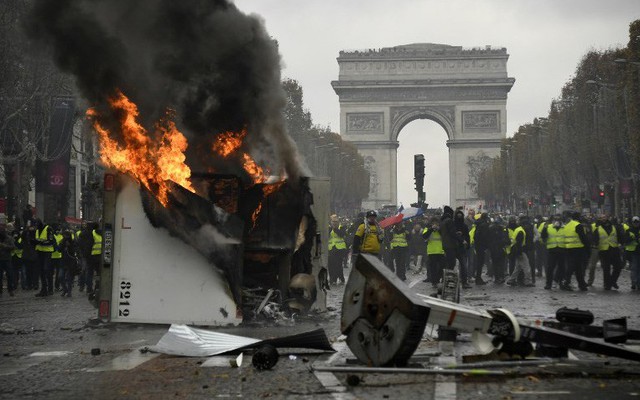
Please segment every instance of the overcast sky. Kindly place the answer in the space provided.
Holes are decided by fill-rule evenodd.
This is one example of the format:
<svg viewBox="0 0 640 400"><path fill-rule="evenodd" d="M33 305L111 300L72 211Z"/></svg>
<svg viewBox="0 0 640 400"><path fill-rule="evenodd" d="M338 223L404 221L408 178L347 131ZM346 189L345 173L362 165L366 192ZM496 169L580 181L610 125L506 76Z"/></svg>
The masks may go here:
<svg viewBox="0 0 640 400"><path fill-rule="evenodd" d="M629 23L640 18L640 0L440 0L234 0L237 7L246 13L261 15L269 34L279 42L283 65L283 77L297 80L303 88L305 105L309 110L315 123L339 132L339 101L329 82L339 79L337 59L340 51L387 47L413 43L438 43L472 48L485 46L506 47L510 57L507 65L508 75L517 79L507 101L507 136L511 136L522 124L531 122L535 117L546 116L552 99L559 96L561 87L571 78L580 60L587 51L627 46ZM413 154L423 153L428 161L425 186L427 202L436 207L448 203L448 155L445 131L433 121L419 120L406 125L399 137L398 200L406 205L417 200L413 185Z"/></svg>

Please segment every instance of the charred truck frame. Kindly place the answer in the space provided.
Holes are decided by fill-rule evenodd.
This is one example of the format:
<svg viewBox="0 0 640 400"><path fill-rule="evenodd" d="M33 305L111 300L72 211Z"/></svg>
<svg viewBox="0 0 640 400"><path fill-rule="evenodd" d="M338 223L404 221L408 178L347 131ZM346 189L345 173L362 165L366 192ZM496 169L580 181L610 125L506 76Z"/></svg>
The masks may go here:
<svg viewBox="0 0 640 400"><path fill-rule="evenodd" d="M232 175L192 174L191 178L196 194L172 182L166 208L151 194L126 175L109 171L104 178L103 260L99 274L98 314L101 321L149 323L182 323L200 325L218 325L237 324L255 310L255 299L262 299L267 295L285 307L290 304L297 312L325 308L326 254L322 248L327 239L323 224L328 218L329 180L321 178L300 178L298 182L282 181L275 184L275 190L265 190L266 184L244 186L239 178Z"/></svg>

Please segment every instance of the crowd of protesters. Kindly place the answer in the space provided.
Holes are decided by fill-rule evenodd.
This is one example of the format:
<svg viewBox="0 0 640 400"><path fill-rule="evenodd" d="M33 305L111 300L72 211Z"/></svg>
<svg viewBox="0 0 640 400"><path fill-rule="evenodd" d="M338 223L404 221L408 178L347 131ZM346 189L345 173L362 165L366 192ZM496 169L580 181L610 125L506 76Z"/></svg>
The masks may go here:
<svg viewBox="0 0 640 400"><path fill-rule="evenodd" d="M18 219L0 226L0 297L5 287L11 297L18 290L36 292L35 297L53 296L57 291L62 297L71 297L75 285L80 292L94 293L94 276L98 269L102 246L101 232L97 223L83 222L81 228L63 224L48 224L27 214L22 225Z"/></svg>
<svg viewBox="0 0 640 400"><path fill-rule="evenodd" d="M607 291L619 289L618 280L624 266L628 264L631 274L631 291L640 291L640 217L636 216L624 221L606 215L594 216L569 211L547 217L522 215L510 216L469 211L466 216L461 208L454 210L446 205L440 214L422 216L381 229L376 211L370 211L351 220L332 215L329 233L329 281L333 284L345 282L343 271L359 253L375 254L402 280L406 280L408 271L424 275L424 281L436 287L441 281L444 269L458 269L462 289L489 283L522 287L536 287L536 280L548 290L587 291L594 285ZM596 270L601 271L601 280L596 280Z"/></svg>

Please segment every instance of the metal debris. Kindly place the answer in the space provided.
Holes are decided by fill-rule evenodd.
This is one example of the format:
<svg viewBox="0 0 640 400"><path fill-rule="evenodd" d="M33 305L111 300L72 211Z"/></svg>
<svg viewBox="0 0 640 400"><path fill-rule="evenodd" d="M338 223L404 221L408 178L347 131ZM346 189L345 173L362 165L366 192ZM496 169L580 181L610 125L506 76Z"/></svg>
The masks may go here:
<svg viewBox="0 0 640 400"><path fill-rule="evenodd" d="M190 327L183 325L173 324L156 345L148 348L152 351L172 355L198 357L206 357L241 349L257 347L261 344L269 344L275 347L300 348L313 349L327 351L335 351L331 346L323 329L277 338L264 340L228 334Z"/></svg>

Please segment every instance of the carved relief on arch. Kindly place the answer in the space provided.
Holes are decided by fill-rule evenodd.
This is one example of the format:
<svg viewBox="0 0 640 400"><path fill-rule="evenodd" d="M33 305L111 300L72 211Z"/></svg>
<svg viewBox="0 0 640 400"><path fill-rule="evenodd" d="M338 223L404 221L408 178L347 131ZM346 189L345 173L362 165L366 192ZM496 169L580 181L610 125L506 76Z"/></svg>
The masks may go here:
<svg viewBox="0 0 640 400"><path fill-rule="evenodd" d="M445 130L449 138L453 139L455 123L455 106L407 106L405 107L390 107L391 131L391 140L396 140L400 132L404 126L416 119L430 119L441 125Z"/></svg>

